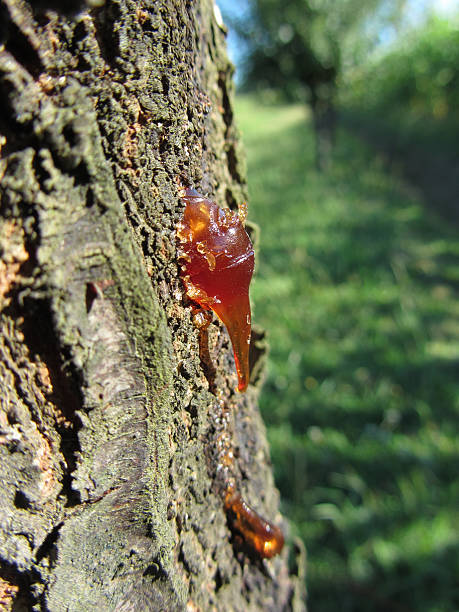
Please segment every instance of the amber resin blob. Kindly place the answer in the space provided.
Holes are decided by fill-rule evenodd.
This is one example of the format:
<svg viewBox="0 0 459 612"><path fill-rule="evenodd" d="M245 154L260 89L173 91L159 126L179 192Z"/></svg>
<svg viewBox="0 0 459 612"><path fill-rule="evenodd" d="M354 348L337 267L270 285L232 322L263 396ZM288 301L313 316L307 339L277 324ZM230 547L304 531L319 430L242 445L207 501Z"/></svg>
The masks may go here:
<svg viewBox="0 0 459 612"><path fill-rule="evenodd" d="M233 347L238 378L238 389L243 392L249 384L249 351L251 332L251 317L249 297L249 287L254 267L254 249L244 226L246 214L246 205L242 206L238 213L220 207L193 189L187 188L183 197L186 205L183 218L178 227L177 234L180 243L181 273L188 297L204 308L214 311L227 328Z"/></svg>
<svg viewBox="0 0 459 612"><path fill-rule="evenodd" d="M263 518L252 508L247 503L231 485L227 490L225 500L225 508L231 517L233 527L242 535L245 543L262 558L269 559L280 553L284 545L284 537L280 528Z"/></svg>

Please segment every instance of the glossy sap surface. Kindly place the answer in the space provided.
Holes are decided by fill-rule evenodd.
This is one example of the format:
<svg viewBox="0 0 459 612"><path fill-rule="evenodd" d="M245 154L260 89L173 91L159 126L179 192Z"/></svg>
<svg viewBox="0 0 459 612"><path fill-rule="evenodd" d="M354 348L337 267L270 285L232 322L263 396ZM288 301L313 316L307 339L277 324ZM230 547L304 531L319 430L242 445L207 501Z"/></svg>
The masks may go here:
<svg viewBox="0 0 459 612"><path fill-rule="evenodd" d="M192 189L186 189L183 198L186 205L183 218L178 227L177 234L180 244L180 255L182 262L182 276L188 297L206 309L212 309L226 326L232 342L238 377L238 389L243 392L247 387L249 380L249 350L251 331L251 318L249 298L249 287L254 267L254 253L252 245L243 224L245 217L245 208L242 208L239 214L222 208Z"/></svg>
<svg viewBox="0 0 459 612"><path fill-rule="evenodd" d="M246 544L256 552L261 558L271 558L280 553L284 545L284 537L280 528L263 518L252 508L251 508L239 494L230 489L229 490L226 497L225 504L226 509L233 515L233 527L239 531L243 537Z"/></svg>

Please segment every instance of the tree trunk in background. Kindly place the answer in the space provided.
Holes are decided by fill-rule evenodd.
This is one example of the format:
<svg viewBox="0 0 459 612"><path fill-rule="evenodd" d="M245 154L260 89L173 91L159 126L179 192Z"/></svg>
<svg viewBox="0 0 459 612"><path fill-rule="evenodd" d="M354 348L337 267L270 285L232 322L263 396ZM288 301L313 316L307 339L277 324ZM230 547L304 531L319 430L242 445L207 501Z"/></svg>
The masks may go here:
<svg viewBox="0 0 459 612"><path fill-rule="evenodd" d="M1 149L0 287L1 321L0 358L0 608L19 610L293 610L302 610L303 579L299 553L287 564L288 549L270 561L254 559L237 549L215 482L215 435L211 420L222 400L234 416L234 445L242 495L263 515L282 525L263 425L256 405L260 376L255 376L246 394L237 394L232 350L226 330L215 318L208 332L214 383L210 386L200 359L199 338L178 274L174 231L183 211L178 184L191 185L232 207L246 198L245 174L233 119L231 69L226 56L223 31L210 0L113 0L88 2L64 14L55 12L70 3L0 0L0 137ZM263 359L262 342L252 360Z"/></svg>
<svg viewBox="0 0 459 612"><path fill-rule="evenodd" d="M335 88L333 84L328 86L324 85L323 88L329 90L327 94L317 95L316 90L311 90L311 105L313 116L313 120L315 139L315 159L316 169L320 172L327 171L330 167L332 159L332 154L335 142L336 126Z"/></svg>

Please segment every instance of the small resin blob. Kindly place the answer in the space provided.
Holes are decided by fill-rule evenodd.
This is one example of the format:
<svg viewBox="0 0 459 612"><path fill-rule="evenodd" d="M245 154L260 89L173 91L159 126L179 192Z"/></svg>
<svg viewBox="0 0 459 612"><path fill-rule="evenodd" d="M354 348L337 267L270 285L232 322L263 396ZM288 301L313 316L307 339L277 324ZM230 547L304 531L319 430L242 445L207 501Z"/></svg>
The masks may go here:
<svg viewBox="0 0 459 612"><path fill-rule="evenodd" d="M240 532L243 537L246 544L262 558L271 558L281 552L284 544L284 538L280 528L263 518L248 505L239 494L230 488L227 493L225 503L226 510L232 514L233 518L233 527Z"/></svg>
<svg viewBox="0 0 459 612"><path fill-rule="evenodd" d="M254 249L244 227L246 207L241 207L238 213L223 209L193 189L186 189L183 198L186 205L183 218L178 227L177 234L180 244L180 256L182 260L182 276L188 297L204 308L213 310L224 324L229 333L233 347L238 378L238 390L243 391L247 388L249 380L249 350L251 331L251 318L249 296L249 287L254 267Z"/></svg>

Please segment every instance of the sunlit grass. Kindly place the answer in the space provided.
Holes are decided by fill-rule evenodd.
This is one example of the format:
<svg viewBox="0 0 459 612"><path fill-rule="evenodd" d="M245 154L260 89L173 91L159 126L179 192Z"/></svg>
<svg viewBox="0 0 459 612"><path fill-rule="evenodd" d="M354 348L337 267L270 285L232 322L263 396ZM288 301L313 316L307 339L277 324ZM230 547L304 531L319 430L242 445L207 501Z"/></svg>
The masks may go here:
<svg viewBox="0 0 459 612"><path fill-rule="evenodd" d="M261 227L257 273L251 294L254 305L253 320L267 328L271 347L267 379L261 399L284 510L292 521L292 531L304 538L308 551L308 583L311 610L459 610L457 579L459 572L459 485L457 479L459 448L457 420L459 416L459 244L457 227L440 220L415 189L387 170L383 158L346 130L339 131L333 169L322 176L314 170L313 134L302 106L269 107L252 98L241 98L235 105L248 156L249 217Z"/></svg>

